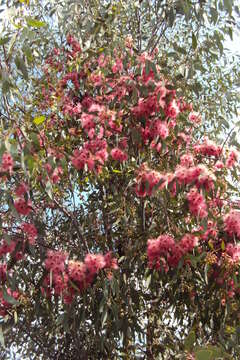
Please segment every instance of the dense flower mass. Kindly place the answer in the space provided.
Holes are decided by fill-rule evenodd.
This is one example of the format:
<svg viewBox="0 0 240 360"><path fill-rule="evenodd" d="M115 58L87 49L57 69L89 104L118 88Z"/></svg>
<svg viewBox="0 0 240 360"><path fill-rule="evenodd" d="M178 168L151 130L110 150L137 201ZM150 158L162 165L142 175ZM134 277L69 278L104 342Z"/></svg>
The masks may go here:
<svg viewBox="0 0 240 360"><path fill-rule="evenodd" d="M27 234L27 238L30 244L32 245L34 244L37 237L37 231L36 227L32 224L28 223L23 223L22 226L22 230Z"/></svg>
<svg viewBox="0 0 240 360"><path fill-rule="evenodd" d="M141 197L150 196L152 195L153 191L159 188L163 188L165 183L166 183L166 176L162 175L156 171L148 169L148 167L144 163L141 168L139 170L138 175L136 181L137 181L136 190L136 194Z"/></svg>
<svg viewBox="0 0 240 360"><path fill-rule="evenodd" d="M22 215L29 215L29 214L31 211L32 210L31 203L30 201L27 201L23 198L18 198L14 203L14 205L18 213Z"/></svg>
<svg viewBox="0 0 240 360"><path fill-rule="evenodd" d="M186 100L177 96L179 92L162 73L157 52L137 54L133 49L131 38L126 39L126 49L115 48L112 53L103 48L97 52L83 51L77 40L69 35L63 47L54 49L46 61L34 98L34 107L26 106L27 112L12 134L5 134L0 156L2 201L1 205L0 280L0 313L9 316L17 309L21 312L24 297L31 299L28 304L29 308L36 303L41 311L51 311L52 318L59 309L64 312L80 311L90 317L83 323L92 326L91 312L93 308L99 318L96 322L101 325L100 338L109 322L115 320L116 332L131 333L132 319L127 319L127 313L135 315L135 303L140 302L141 282L148 271L157 292L151 292L152 282L148 287L145 301L167 289L163 302L194 310L206 290L217 298L219 313L228 300L230 308L239 299L240 231L239 203L231 183L232 175L238 178L238 152L226 143L219 144L206 136L202 139L197 132L204 117L194 110L198 104L188 104Z"/></svg>
<svg viewBox="0 0 240 360"><path fill-rule="evenodd" d="M192 214L201 218L203 218L207 216L208 214L207 210L207 206L204 199L203 195L193 188L188 194L187 197L189 204L189 208Z"/></svg>
<svg viewBox="0 0 240 360"><path fill-rule="evenodd" d="M177 267L180 261L184 255L193 251L194 247L198 245L198 238L191 234L186 234L177 244L172 237L168 235L161 235L155 239L149 239L148 242L147 252L148 256L148 265L150 268L154 268L158 270L162 268L166 273L169 269L169 267L173 268Z"/></svg>
<svg viewBox="0 0 240 360"><path fill-rule="evenodd" d="M225 229L228 233L230 235L236 235L239 239L240 237L240 212L236 210L233 210L225 216L224 221Z"/></svg>
<svg viewBox="0 0 240 360"><path fill-rule="evenodd" d="M114 269L118 269L117 259L113 258L110 252L105 255L99 254L87 254L83 262L71 260L67 262L68 254L60 251L51 251L53 250L47 252L47 257L45 261L45 267L49 273L45 278L41 292L47 296L51 296L53 289L55 295L63 295L64 302L68 304L71 303L75 295L82 291L91 285L96 275L103 269L109 270Z"/></svg>

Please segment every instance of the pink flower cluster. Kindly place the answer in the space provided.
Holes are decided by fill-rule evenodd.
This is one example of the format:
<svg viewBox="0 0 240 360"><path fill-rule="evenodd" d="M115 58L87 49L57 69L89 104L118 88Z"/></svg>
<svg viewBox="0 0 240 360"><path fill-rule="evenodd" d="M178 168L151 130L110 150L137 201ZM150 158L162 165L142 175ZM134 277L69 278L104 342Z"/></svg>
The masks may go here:
<svg viewBox="0 0 240 360"><path fill-rule="evenodd" d="M214 185L215 177L207 168L207 167L203 165L199 165L190 167L185 167L189 166L192 161L192 158L186 155L184 156L187 156L182 159L181 157L181 162L185 162L185 166L180 165L178 165L176 169L174 174L174 178L178 181L178 183L183 185L192 184L198 187L199 189L202 185L206 190L212 189Z"/></svg>
<svg viewBox="0 0 240 360"><path fill-rule="evenodd" d="M30 200L26 201L24 198L20 198L14 201L14 205L18 213L22 215L28 215L32 210L32 205Z"/></svg>
<svg viewBox="0 0 240 360"><path fill-rule="evenodd" d="M106 141L104 140L97 139L85 143L82 149L78 150L78 149L74 150L73 155L71 158L72 163L74 167L78 170L80 170L84 169L85 164L87 166L89 170L97 169L97 171L100 171L102 166L107 159L108 158L107 145Z"/></svg>
<svg viewBox="0 0 240 360"><path fill-rule="evenodd" d="M201 122L201 115L199 113L192 111L191 113L190 111L189 118L188 116L189 121L194 123L197 124Z"/></svg>
<svg viewBox="0 0 240 360"><path fill-rule="evenodd" d="M227 233L231 236L232 236L236 235L239 239L240 237L240 211L235 210L231 210L230 213L227 214L224 219L224 228Z"/></svg>
<svg viewBox="0 0 240 360"><path fill-rule="evenodd" d="M53 171L51 175L51 180L53 183L54 184L58 183L60 181L63 174L63 170L61 166L57 166Z"/></svg>
<svg viewBox="0 0 240 360"><path fill-rule="evenodd" d="M211 156L218 157L220 156L222 152L222 148L221 146L216 144L212 141L208 139L205 139L203 143L194 145L193 149L196 154L200 154L206 156Z"/></svg>
<svg viewBox="0 0 240 360"><path fill-rule="evenodd" d="M188 167L180 165L176 168L174 175L180 185L181 184L185 185L193 183L197 181L202 171L202 168L199 166ZM188 160L191 161L190 157ZM185 158L185 162L186 164L186 160Z"/></svg>
<svg viewBox="0 0 240 360"><path fill-rule="evenodd" d="M64 302L67 303L71 303L78 289L79 292L89 287L100 270L105 269L109 270L114 269L118 269L117 260L113 258L111 252L107 253L106 255L98 254L87 254L83 262L71 260L67 262L68 254L60 251L48 251L46 260L45 261L45 267L50 273L45 279L43 285L42 292L48 296L50 296L53 290L56 295L60 295L63 294ZM52 284L49 282L52 276Z"/></svg>
<svg viewBox="0 0 240 360"><path fill-rule="evenodd" d="M162 140L166 139L168 137L169 133L169 131L167 123L160 120L156 120L153 124L151 128L150 129L150 134L152 138L155 138L159 136Z"/></svg>
<svg viewBox="0 0 240 360"><path fill-rule="evenodd" d="M7 314L7 310L11 309L13 305L6 300L5 301L3 291L0 291L0 314L1 316L5 316ZM9 288L7 288L6 292L8 296L12 297L13 299L17 301L19 299L20 295L21 294L17 291L13 291Z"/></svg>
<svg viewBox="0 0 240 360"><path fill-rule="evenodd" d="M114 74L122 71L123 69L123 64L121 59L119 58L117 59L116 60L112 67L112 71Z"/></svg>
<svg viewBox="0 0 240 360"><path fill-rule="evenodd" d="M62 99L62 110L64 115L71 116L79 116L82 110L82 106L81 103L77 103L75 106L74 102L67 96L64 96ZM52 123L54 123L54 117L52 120ZM76 81L75 83L75 87L77 85ZM61 122L59 123L58 121L58 124L61 124ZM61 82L61 86L63 86L62 84Z"/></svg>
<svg viewBox="0 0 240 360"><path fill-rule="evenodd" d="M127 160L128 156L127 154L120 149L119 148L115 148L111 150L111 155L114 160L122 162Z"/></svg>
<svg viewBox="0 0 240 360"><path fill-rule="evenodd" d="M69 52L69 57L75 58L80 52L81 54L81 47L79 43L72 35L68 35L67 38L67 43L71 46L72 50L73 51Z"/></svg>
<svg viewBox="0 0 240 360"><path fill-rule="evenodd" d="M240 245L234 245L230 243L226 245L226 253L231 256L234 262L239 262L240 260Z"/></svg>
<svg viewBox="0 0 240 360"><path fill-rule="evenodd" d="M23 182L19 184L15 190L15 194L19 197L21 197L29 191L27 190L29 190L27 185Z"/></svg>
<svg viewBox="0 0 240 360"><path fill-rule="evenodd" d="M163 86L162 82L158 82L160 83L155 83L156 86L153 92L150 92L147 98L141 98L138 100L138 104L131 109L134 116L138 118L144 117L149 118L153 114L157 112L162 108L165 112L167 117L174 119L176 118L180 111L175 99L173 99L166 105L166 95L174 94L174 92L170 90L167 90L165 86ZM150 76L148 76L148 80L153 78L153 73L150 73ZM144 83L146 80L144 77L143 81Z"/></svg>
<svg viewBox="0 0 240 360"><path fill-rule="evenodd" d="M47 253L47 258L45 261L45 266L48 271L52 271L54 273L60 273L64 272L65 268L65 261L67 260L68 256L68 254L60 251L56 251L50 250Z"/></svg>
<svg viewBox="0 0 240 360"><path fill-rule="evenodd" d="M228 157L226 161L226 167L229 168L233 167L238 160L239 156L239 153L235 150L231 150Z"/></svg>
<svg viewBox="0 0 240 360"><path fill-rule="evenodd" d="M199 191L195 188L192 188L188 194L187 193L187 198L189 205L189 209L192 214L200 218L204 218L207 217L208 213L207 210L207 206L204 198L202 194L198 192Z"/></svg>
<svg viewBox="0 0 240 360"><path fill-rule="evenodd" d="M65 87L68 81L70 81L74 84L75 88L75 89L79 89L79 76L77 72L69 72L71 73L67 73L62 79L60 83L60 85L63 89Z"/></svg>
<svg viewBox="0 0 240 360"><path fill-rule="evenodd" d="M194 163L194 159L192 154L188 153L184 154L183 154L180 159L180 164L182 167L186 167L188 168L193 167ZM187 171L186 168L185 170Z"/></svg>
<svg viewBox="0 0 240 360"><path fill-rule="evenodd" d="M14 163L13 159L10 153L6 152L2 155L2 161L1 170L6 172L10 172L11 173L13 169Z"/></svg>
<svg viewBox="0 0 240 360"><path fill-rule="evenodd" d="M7 276L7 265L6 263L2 263L1 265L0 263L0 284L4 284L6 282Z"/></svg>
<svg viewBox="0 0 240 360"><path fill-rule="evenodd" d="M149 169L144 163L140 168L136 179L137 183L136 188L136 192L138 196L143 197L152 195L154 189L163 189L166 183L171 184L176 187L176 179L179 184L184 185L190 184L195 185L197 188L204 187L206 191L212 189L214 185L215 177L204 165L193 166L193 158L190 154L186 154L181 157L181 165L178 165L174 173L162 174L156 171Z"/></svg>
<svg viewBox="0 0 240 360"><path fill-rule="evenodd" d="M186 234L177 244L172 237L168 235L161 235L155 239L149 239L147 248L148 262L148 267L152 269L153 267L157 270L163 268L166 273L169 269L169 267L175 268L179 263L182 257L188 253L193 251L194 247L198 245L198 238L191 234Z"/></svg>
<svg viewBox="0 0 240 360"><path fill-rule="evenodd" d="M204 231L204 228L202 227L199 229L204 232L201 236L201 240L206 241L208 241L210 239L216 239L218 235L218 231L217 224L212 221L208 221L207 224L207 229Z"/></svg>
<svg viewBox="0 0 240 360"><path fill-rule="evenodd" d="M148 169L146 165L144 164L143 164L140 169L136 180L137 182L135 190L137 195L141 197L151 196L154 190L160 189L164 188L164 187L166 183L166 176L162 175L158 172L153 170Z"/></svg>
<svg viewBox="0 0 240 360"><path fill-rule="evenodd" d="M173 100L167 105L166 112L166 116L172 119L176 119L176 118L180 112L179 106L176 101L175 99Z"/></svg>
<svg viewBox="0 0 240 360"><path fill-rule="evenodd" d="M38 234L36 227L32 224L27 223L23 223L22 225L22 229L25 234L26 232L27 238L27 239L30 245L34 245Z"/></svg>

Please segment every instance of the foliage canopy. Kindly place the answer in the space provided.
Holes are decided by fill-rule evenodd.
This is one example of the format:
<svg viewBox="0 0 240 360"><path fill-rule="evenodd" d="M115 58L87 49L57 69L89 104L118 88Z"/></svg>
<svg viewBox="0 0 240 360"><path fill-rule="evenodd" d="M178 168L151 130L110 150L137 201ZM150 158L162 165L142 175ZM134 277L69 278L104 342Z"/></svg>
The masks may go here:
<svg viewBox="0 0 240 360"><path fill-rule="evenodd" d="M10 12L7 21L2 21L1 52L1 133L0 137L1 181L1 236L0 295L2 320L0 331L2 358L6 358L9 346L15 346L23 357L37 359L133 359L178 359L195 359L237 358L239 354L239 298L240 222L238 194L239 173L236 131L238 124L231 119L237 111L239 72L234 58L229 60L222 46L226 32L230 37L238 19L239 8L228 0L223 2L157 1L126 2L84 1L80 4L70 1L45 3L26 1L8 2ZM212 140L205 135L213 130Z"/></svg>

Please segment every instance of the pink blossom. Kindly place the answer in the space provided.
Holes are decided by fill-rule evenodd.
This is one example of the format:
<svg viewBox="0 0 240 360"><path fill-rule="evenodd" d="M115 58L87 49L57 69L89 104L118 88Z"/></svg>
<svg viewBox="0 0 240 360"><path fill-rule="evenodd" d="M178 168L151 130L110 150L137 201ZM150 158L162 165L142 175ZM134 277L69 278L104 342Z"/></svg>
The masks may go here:
<svg viewBox="0 0 240 360"><path fill-rule="evenodd" d="M10 153L5 152L2 156L2 167L3 171L7 171L12 172L14 163L13 160L13 159Z"/></svg>
<svg viewBox="0 0 240 360"><path fill-rule="evenodd" d="M103 255L101 254L96 254L98 255L92 254L87 254L85 258L84 262L89 272L94 275L98 273L99 271L105 267L106 263L106 262Z"/></svg>
<svg viewBox="0 0 240 360"><path fill-rule="evenodd" d="M155 171L149 169L144 165L143 165L140 170L137 177L137 183L135 191L138 196L143 197L147 196L147 195L151 196L154 190L161 189L165 186L166 182L166 176Z"/></svg>
<svg viewBox="0 0 240 360"><path fill-rule="evenodd" d="M28 200L29 201L24 200L26 199L20 198L14 202L14 205L18 213L22 215L28 215L32 210L31 202Z"/></svg>
<svg viewBox="0 0 240 360"><path fill-rule="evenodd" d="M31 245L33 245L34 244L37 237L38 232L37 231L36 227L32 224L27 223L23 223L22 225L22 229L27 235L28 240Z"/></svg>
<svg viewBox="0 0 240 360"><path fill-rule="evenodd" d="M123 69L123 64L121 59L117 59L112 67L112 72L114 73L121 72Z"/></svg>
<svg viewBox="0 0 240 360"><path fill-rule="evenodd" d="M201 122L201 115L199 113L195 112L190 112L189 117L188 116L189 121L194 123L197 124Z"/></svg>
<svg viewBox="0 0 240 360"><path fill-rule="evenodd" d="M122 162L127 160L128 157L126 153L124 153L121 149L117 148L115 148L111 150L111 155L114 160Z"/></svg>
<svg viewBox="0 0 240 360"><path fill-rule="evenodd" d="M63 176L63 171L62 167L59 166L55 168L51 176L51 179L54 184L58 183L60 181L62 174Z"/></svg>
<svg viewBox="0 0 240 360"><path fill-rule="evenodd" d="M239 158L239 154L236 150L232 149L230 152L226 161L226 167L229 168L233 167L238 160Z"/></svg>
<svg viewBox="0 0 240 360"><path fill-rule="evenodd" d="M65 268L65 262L68 257L68 254L60 251L56 251L50 250L47 253L47 258L45 261L45 265L46 269L53 272L54 273L63 273Z"/></svg>
<svg viewBox="0 0 240 360"><path fill-rule="evenodd" d="M207 206L204 198L202 194L197 191L197 189L193 189L195 188L191 189L187 196L187 197L189 204L189 209L192 214L200 218L202 218L207 217L208 213L207 212Z"/></svg>
<svg viewBox="0 0 240 360"><path fill-rule="evenodd" d="M110 269L116 269L114 270L118 269L117 259L112 257L112 253L111 251L109 252L108 253L104 255L105 264L105 268Z"/></svg>
<svg viewBox="0 0 240 360"><path fill-rule="evenodd" d="M229 244L226 245L226 253L231 256L234 262L239 262L240 260L240 246L238 245L234 245L229 243Z"/></svg>
<svg viewBox="0 0 240 360"><path fill-rule="evenodd" d="M236 210L231 210L224 218L224 227L227 233L229 233L229 235L234 235L234 234L240 237L240 212Z"/></svg>
<svg viewBox="0 0 240 360"><path fill-rule="evenodd" d="M218 157L221 155L222 151L222 147L218 145L217 145L212 141L208 139L205 139L203 143L194 145L193 149L196 154L201 154L207 156L213 156Z"/></svg>
<svg viewBox="0 0 240 360"><path fill-rule="evenodd" d="M28 186L24 183L23 182L19 184L15 190L15 194L20 197L22 197L26 192L27 194L28 188Z"/></svg>
<svg viewBox="0 0 240 360"><path fill-rule="evenodd" d="M171 118L174 119L177 117L180 111L178 106L175 100L172 100L168 105L166 111L166 115Z"/></svg>
<svg viewBox="0 0 240 360"><path fill-rule="evenodd" d="M15 250L16 246L16 242L12 241L11 242L9 245L4 239L0 247L0 257L9 253L11 253Z"/></svg>
<svg viewBox="0 0 240 360"><path fill-rule="evenodd" d="M103 82L104 78L102 73L97 73L99 74L94 73L90 75L90 80L94 85L95 86L101 86Z"/></svg>
<svg viewBox="0 0 240 360"><path fill-rule="evenodd" d="M182 248L184 253L192 252L193 248L198 245L198 238L191 234L187 234L185 235L184 235L179 244L181 248Z"/></svg>
<svg viewBox="0 0 240 360"><path fill-rule="evenodd" d="M160 138L164 140L165 139L167 138L169 134L169 130L166 122L160 121L162 120L157 120L154 125L152 129L152 136L155 137L160 136Z"/></svg>
<svg viewBox="0 0 240 360"><path fill-rule="evenodd" d="M74 281L78 283L78 286L82 287L86 279L86 273L87 269L86 265L82 262L76 261L74 261L70 260L68 266L68 273L70 278Z"/></svg>
<svg viewBox="0 0 240 360"><path fill-rule="evenodd" d="M101 54L98 59L98 65L102 68L104 68L107 64L108 61L107 56L106 58L104 54Z"/></svg>
<svg viewBox="0 0 240 360"><path fill-rule="evenodd" d="M180 161L181 165L186 167L189 168L193 166L194 164L194 159L192 155L192 154L187 153L187 154L182 155L180 159Z"/></svg>

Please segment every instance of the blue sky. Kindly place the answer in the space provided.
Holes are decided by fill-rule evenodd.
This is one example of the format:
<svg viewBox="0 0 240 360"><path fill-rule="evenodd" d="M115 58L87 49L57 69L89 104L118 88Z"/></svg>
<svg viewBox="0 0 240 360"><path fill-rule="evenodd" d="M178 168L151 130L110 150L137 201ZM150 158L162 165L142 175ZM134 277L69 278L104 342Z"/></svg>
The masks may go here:
<svg viewBox="0 0 240 360"><path fill-rule="evenodd" d="M225 41L225 48L229 49L233 54L236 54L240 56L240 32L238 29L233 35L233 40L232 42L230 38L227 38Z"/></svg>

